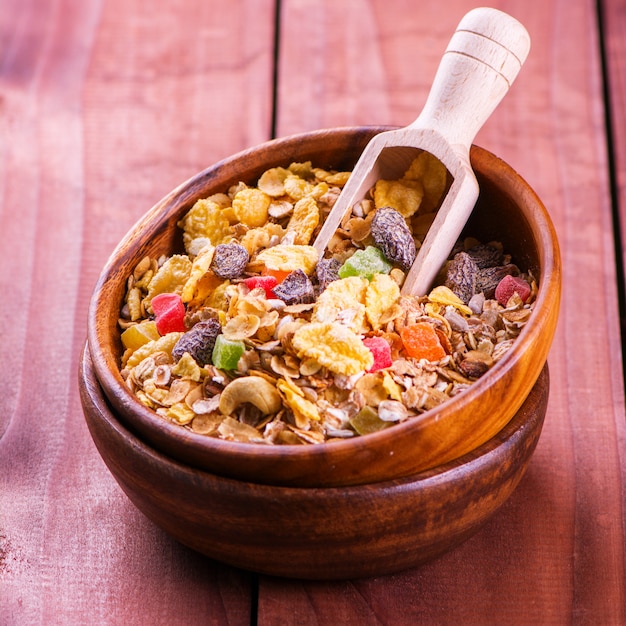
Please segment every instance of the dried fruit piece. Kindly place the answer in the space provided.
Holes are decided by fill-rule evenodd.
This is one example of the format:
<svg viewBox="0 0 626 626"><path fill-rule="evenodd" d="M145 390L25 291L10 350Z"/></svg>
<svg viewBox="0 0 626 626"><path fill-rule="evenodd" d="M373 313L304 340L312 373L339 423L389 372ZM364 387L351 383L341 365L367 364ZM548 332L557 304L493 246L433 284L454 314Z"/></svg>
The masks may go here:
<svg viewBox="0 0 626 626"><path fill-rule="evenodd" d="M336 259L332 257L328 259L320 259L316 268L316 274L319 285L322 290L326 289L329 283L339 279L339 270L342 264Z"/></svg>
<svg viewBox="0 0 626 626"><path fill-rule="evenodd" d="M371 351L374 358L374 363L368 371L372 372L392 366L391 348L388 342L383 337L370 337L363 340L363 344Z"/></svg>
<svg viewBox="0 0 626 626"><path fill-rule="evenodd" d="M253 276L245 279L244 282L249 289L261 288L265 290L266 298L271 299L276 298L273 288L278 284L278 282L275 276L268 275L264 276Z"/></svg>
<svg viewBox="0 0 626 626"><path fill-rule="evenodd" d="M172 351L172 356L175 361L179 361L184 353L188 353L196 362L202 366L211 363L212 355L216 340L221 331L221 326L217 319L211 319L197 323L179 339Z"/></svg>
<svg viewBox="0 0 626 626"><path fill-rule="evenodd" d="M220 244L216 246L211 264L211 268L218 277L226 279L230 279L238 277L243 273L249 260L249 255L245 247L237 243L230 243L226 244Z"/></svg>
<svg viewBox="0 0 626 626"><path fill-rule="evenodd" d="M516 292L522 301L522 302L526 302L531 292L530 285L522 278L506 275L499 283L495 290L495 297L501 305L506 307L509 300L513 295Z"/></svg>
<svg viewBox="0 0 626 626"><path fill-rule="evenodd" d="M373 246L369 246L362 250L358 250L342 264L339 270L340 279L352 276L359 276L371 280L376 273L383 273L388 274L391 270L393 266L385 257L381 250Z"/></svg>
<svg viewBox="0 0 626 626"><path fill-rule="evenodd" d="M275 295L289 305L296 304L305 304L315 302L315 295L313 286L310 280L303 270L299 269L292 272L279 284L274 288Z"/></svg>
<svg viewBox="0 0 626 626"><path fill-rule="evenodd" d="M396 210L390 207L383 207L376 211L371 222L371 234L377 246L388 260L399 265L401 269L408 271L415 260L416 254L416 247L415 242L403 216Z"/></svg>
<svg viewBox="0 0 626 626"><path fill-rule="evenodd" d="M467 252L460 252L454 256L453 260L448 263L446 270L445 286L452 290L463 302L467 304L477 291L477 278L479 270L478 266L472 257Z"/></svg>
<svg viewBox="0 0 626 626"><path fill-rule="evenodd" d="M125 349L136 350L150 341L158 339L160 335L155 322L151 320L147 320L140 323L128 327L121 335L121 339Z"/></svg>
<svg viewBox="0 0 626 626"><path fill-rule="evenodd" d="M173 293L163 293L155 296L151 302L152 309L155 315L155 321L157 329L160 335L165 335L172 332L185 332L187 329L184 322L186 311L180 295Z"/></svg>
<svg viewBox="0 0 626 626"><path fill-rule="evenodd" d="M439 338L433 325L428 322L418 322L401 329L400 334L404 348L408 355L417 359L426 359L430 361L438 361L446 356L445 351L441 345Z"/></svg>
<svg viewBox="0 0 626 626"><path fill-rule="evenodd" d="M350 420L350 424L359 435L365 435L379 431L392 425L392 422L387 422L380 419L376 410L369 406L365 406L352 418Z"/></svg>
<svg viewBox="0 0 626 626"><path fill-rule="evenodd" d="M490 267L500 266L504 257L502 250L492 245L478 244L468 249L467 252L480 270Z"/></svg>
<svg viewBox="0 0 626 626"><path fill-rule="evenodd" d="M497 267L491 267L479 270L476 283L476 292L483 292L487 299L493 299L495 296L495 290L501 280L507 275L516 276L520 274L519 269L514 263Z"/></svg>
<svg viewBox="0 0 626 626"><path fill-rule="evenodd" d="M245 344L241 341L232 341L227 339L221 334L216 338L214 347L212 353L212 362L218 369L227 370L236 370L239 360L245 351Z"/></svg>

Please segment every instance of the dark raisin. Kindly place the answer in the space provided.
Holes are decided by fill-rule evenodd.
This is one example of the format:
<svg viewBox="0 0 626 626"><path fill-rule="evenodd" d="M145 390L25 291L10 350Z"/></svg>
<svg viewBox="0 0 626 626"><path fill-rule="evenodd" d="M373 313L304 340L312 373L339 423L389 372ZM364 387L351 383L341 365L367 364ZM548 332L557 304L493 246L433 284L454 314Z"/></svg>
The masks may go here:
<svg viewBox="0 0 626 626"><path fill-rule="evenodd" d="M520 272L518 267L512 263L504 266L495 267L491 267L479 270L476 279L476 292L483 292L486 299L493 299L495 296L495 290L500 281L507 275L518 276Z"/></svg>
<svg viewBox="0 0 626 626"><path fill-rule="evenodd" d="M314 289L310 280L303 270L300 269L290 272L284 280L273 289L275 296L289 305L296 304L305 304L314 302L315 298Z"/></svg>
<svg viewBox="0 0 626 626"><path fill-rule="evenodd" d="M382 207L376 211L371 223L371 234L377 247L381 250L386 258L393 263L399 265L401 269L408 271L415 260L416 254L416 244L403 216L396 210L390 207Z"/></svg>
<svg viewBox="0 0 626 626"><path fill-rule="evenodd" d="M480 270L481 269L498 266L502 265L503 257L503 252L496 247L484 244L479 244L467 250L467 254L469 254Z"/></svg>
<svg viewBox="0 0 626 626"><path fill-rule="evenodd" d="M471 298L477 291L477 277L479 270L477 265L469 254L465 252L460 252L447 264L446 271L445 286L452 290L463 302L467 304Z"/></svg>
<svg viewBox="0 0 626 626"><path fill-rule="evenodd" d="M244 271L249 259L249 255L246 249L241 245L237 243L229 243L225 244L219 244L216 246L214 256L210 267L219 278L230 279L240 276Z"/></svg>
<svg viewBox="0 0 626 626"><path fill-rule="evenodd" d="M339 270L342 264L338 259L332 257L327 259L320 259L316 267L316 276L319 284L320 290L323 290L332 282L339 279Z"/></svg>
<svg viewBox="0 0 626 626"><path fill-rule="evenodd" d="M213 350L217 336L221 333L221 326L217 319L212 318L205 321L199 322L183 335L175 345L172 351L172 356L175 361L179 360L185 352L189 353L199 365L203 366L211 362Z"/></svg>

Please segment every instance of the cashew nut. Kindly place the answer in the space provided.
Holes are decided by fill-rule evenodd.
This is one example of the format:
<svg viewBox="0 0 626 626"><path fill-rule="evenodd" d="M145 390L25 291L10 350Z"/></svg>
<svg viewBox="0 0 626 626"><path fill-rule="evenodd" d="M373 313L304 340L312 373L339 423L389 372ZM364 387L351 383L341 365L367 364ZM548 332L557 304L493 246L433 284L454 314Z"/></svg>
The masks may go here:
<svg viewBox="0 0 626 626"><path fill-rule="evenodd" d="M275 387L269 382L263 378L255 376L247 376L234 380L225 387L220 397L219 408L220 412L225 415L231 415L237 407L244 403L250 403L257 407L264 414L270 414L278 412L282 405L281 396Z"/></svg>

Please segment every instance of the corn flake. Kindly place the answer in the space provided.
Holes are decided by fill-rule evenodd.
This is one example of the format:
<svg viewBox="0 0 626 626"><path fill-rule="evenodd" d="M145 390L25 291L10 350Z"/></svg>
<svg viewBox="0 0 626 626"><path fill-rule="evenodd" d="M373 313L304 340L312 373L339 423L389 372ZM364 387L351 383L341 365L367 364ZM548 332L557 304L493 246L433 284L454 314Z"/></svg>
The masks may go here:
<svg viewBox="0 0 626 626"><path fill-rule="evenodd" d="M199 283L202 278L208 271L216 248L209 244L198 253L193 261L191 267L189 276L182 290L181 297L184 303L190 302L193 298L198 288Z"/></svg>
<svg viewBox="0 0 626 626"><path fill-rule="evenodd" d="M363 328L366 312L365 299L369 281L361 277L353 276L331 282L320 295L313 310L313 318L319 322L332 322L339 321L356 332L360 332Z"/></svg>
<svg viewBox="0 0 626 626"><path fill-rule="evenodd" d="M424 194L424 190L421 182L412 180L398 181L379 180L375 185L373 195L376 208L391 207L397 210L403 217L407 218L416 213L420 206Z"/></svg>
<svg viewBox="0 0 626 626"><path fill-rule="evenodd" d="M246 188L239 191L234 197L232 203L232 208L238 220L243 224L252 228L260 227L266 224L268 217L268 211L271 201L270 196L258 189L250 188Z"/></svg>
<svg viewBox="0 0 626 626"><path fill-rule="evenodd" d="M365 309L367 318L373 329L378 330L388 319L387 313L398 301L400 297L400 289L396 281L388 275L379 273L374 276L367 286L365 297Z"/></svg>
<svg viewBox="0 0 626 626"><path fill-rule="evenodd" d="M423 211L432 211L437 207L445 191L447 184L447 170L441 161L431 154L424 151L418 157L414 159L411 165L404 175L404 179L409 180L417 180L421 182L424 188Z"/></svg>
<svg viewBox="0 0 626 626"><path fill-rule="evenodd" d="M139 348L130 355L125 365L130 368L137 366L140 363L146 358L157 352L165 352L170 355L175 345L183 334L180 332L171 332L155 340L150 341Z"/></svg>
<svg viewBox="0 0 626 626"><path fill-rule="evenodd" d="M302 391L292 382L288 379L281 378L277 382L276 386L283 398L286 404L292 411L296 420L296 425L299 429L307 427L310 421L319 421L320 417L319 411L316 405L312 402L304 398Z"/></svg>
<svg viewBox="0 0 626 626"><path fill-rule="evenodd" d="M258 188L269 196L274 197L279 197L285 195L285 180L290 174L289 170L282 167L274 167L264 172L259 179L257 184Z"/></svg>
<svg viewBox="0 0 626 626"><path fill-rule="evenodd" d="M148 306L153 297L162 293L176 293L181 294L190 276L192 263L187 255L173 255L161 266L148 285L148 291L145 302Z"/></svg>
<svg viewBox="0 0 626 626"><path fill-rule="evenodd" d="M320 220L320 212L317 203L313 197L304 197L296 202L292 215L287 226L287 231L295 233L294 243L298 245L308 245L311 239L312 235Z"/></svg>
<svg viewBox="0 0 626 626"><path fill-rule="evenodd" d="M451 305L461 312L468 316L472 315L471 309L463 303L463 301L448 287L441 285L434 288L428 295L429 301L444 305Z"/></svg>
<svg viewBox="0 0 626 626"><path fill-rule="evenodd" d="M314 247L306 245L286 244L280 244L261 251L256 257L256 261L271 270L293 271L297 269L302 269L305 273L310 275L315 269L318 259L318 252Z"/></svg>
<svg viewBox="0 0 626 626"><path fill-rule="evenodd" d="M183 239L186 250L191 247L193 240L198 238L207 239L213 246L226 242L232 238L231 228L228 219L224 216L222 207L219 204L208 199L199 199L187 213L183 219L178 222L178 226L183 229Z"/></svg>
<svg viewBox="0 0 626 626"><path fill-rule="evenodd" d="M315 360L330 371L337 374L352 375L368 369L373 365L374 359L372 353L363 343L358 335L345 326L337 322L325 323L314 323L305 325L294 333L292 343L300 358L310 358Z"/></svg>

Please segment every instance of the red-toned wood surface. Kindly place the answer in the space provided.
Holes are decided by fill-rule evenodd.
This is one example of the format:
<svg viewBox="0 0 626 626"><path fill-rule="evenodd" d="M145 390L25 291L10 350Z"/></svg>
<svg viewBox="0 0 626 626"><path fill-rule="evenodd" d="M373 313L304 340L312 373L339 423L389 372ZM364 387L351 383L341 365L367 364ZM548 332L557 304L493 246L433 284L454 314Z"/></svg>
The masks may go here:
<svg viewBox="0 0 626 626"><path fill-rule="evenodd" d="M505 100L480 133L476 142L505 159L532 184L550 211L561 239L564 279L560 323L550 356L551 394L544 431L526 477L501 511L471 540L432 564L393 576L336 583L312 583L255 576L209 561L176 544L137 512L108 473L87 433L78 396L77 363L84 340L87 304L95 279L112 248L135 220L169 190L206 165L270 137L274 115L277 136L336 125L409 123L419 112L448 39L464 13L476 5L468 0L281 0L277 90L273 101L275 1L165 0L147 4L134 0L4 0L0 6L0 623L5 624L352 624L621 624L625 622L626 436L617 267L623 251L614 249L612 207L624 209L624 74L626 11L624 0L601 0L603 24L593 0L498 0L491 3L523 21L533 39L529 59ZM608 158L601 56L603 43L607 54L615 163ZM618 194L611 198L611 174Z"/></svg>

